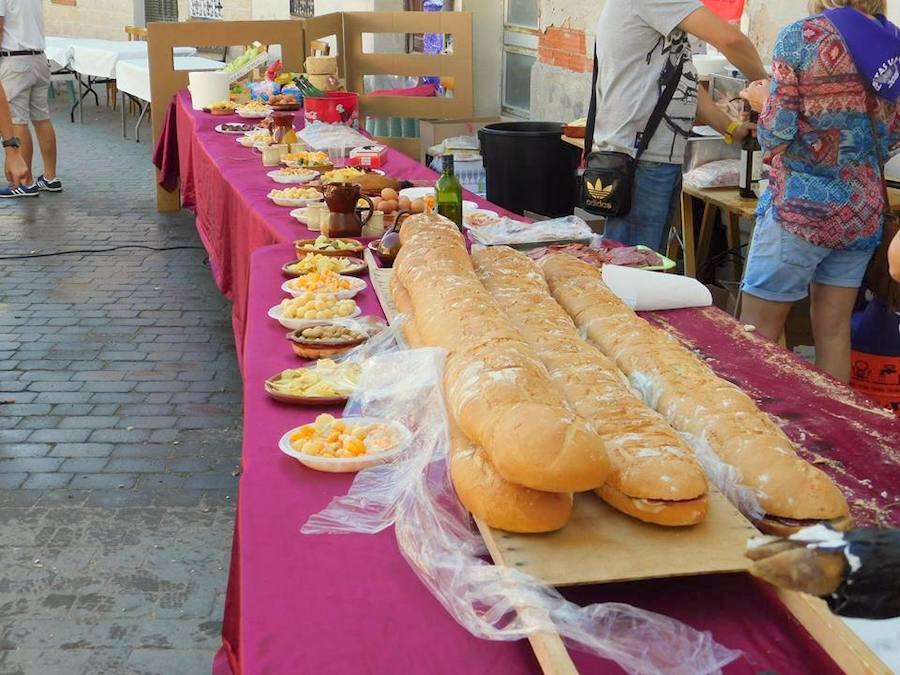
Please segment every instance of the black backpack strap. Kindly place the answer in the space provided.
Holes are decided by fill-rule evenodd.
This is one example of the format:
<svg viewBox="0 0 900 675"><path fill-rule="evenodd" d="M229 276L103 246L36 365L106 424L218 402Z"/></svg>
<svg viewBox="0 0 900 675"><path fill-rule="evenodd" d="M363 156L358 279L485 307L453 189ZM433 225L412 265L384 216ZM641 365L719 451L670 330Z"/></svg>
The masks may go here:
<svg viewBox="0 0 900 675"><path fill-rule="evenodd" d="M670 72L663 92L654 109L642 134L635 158L637 161L648 147L661 122L664 117L677 89L678 89L683 72L683 59L679 61L679 65Z"/></svg>
<svg viewBox="0 0 900 675"><path fill-rule="evenodd" d="M593 148L593 140L596 120L597 108L597 85L599 66L596 47L595 45L593 51L593 70L591 96L586 124L584 144L583 160L586 161L587 157L591 152Z"/></svg>
<svg viewBox="0 0 900 675"><path fill-rule="evenodd" d="M641 136L641 141L635 157L636 161L644 153L658 128L679 85L683 72L683 59L678 66L670 72L663 92L655 107ZM592 152L597 110L597 87L599 64L595 44L594 48L592 84L591 95L586 124L583 160L586 161L587 156Z"/></svg>

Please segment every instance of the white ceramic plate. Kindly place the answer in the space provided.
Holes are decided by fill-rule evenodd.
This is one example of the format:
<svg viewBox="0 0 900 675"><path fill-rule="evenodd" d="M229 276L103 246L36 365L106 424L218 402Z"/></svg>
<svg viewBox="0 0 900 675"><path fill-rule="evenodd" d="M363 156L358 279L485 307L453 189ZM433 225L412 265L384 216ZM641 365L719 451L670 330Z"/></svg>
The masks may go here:
<svg viewBox="0 0 900 675"><path fill-rule="evenodd" d="M245 135L236 138L235 141L242 146L247 148L251 148L255 146L256 142L251 138Z"/></svg>
<svg viewBox="0 0 900 675"><path fill-rule="evenodd" d="M399 192L399 196L406 197L412 201L423 198L429 195L434 195L435 191L433 187L413 187L404 189Z"/></svg>
<svg viewBox="0 0 900 675"><path fill-rule="evenodd" d="M340 275L342 279L345 279L351 282L351 288L346 290L335 293L326 293L329 295L333 295L340 299L351 299L367 288L367 284L365 280L359 278ZM282 290L293 297L297 297L307 292L302 290L296 290L290 287L291 282L295 280L293 279L283 282Z"/></svg>
<svg viewBox="0 0 900 675"><path fill-rule="evenodd" d="M267 176L278 183L285 184L301 184L309 182L318 178L320 174L315 171L311 171L298 175L285 175L279 170L267 172Z"/></svg>
<svg viewBox="0 0 900 675"><path fill-rule="evenodd" d="M306 206L310 204L323 201L324 197L320 195L318 198L300 199L293 199L277 197L273 195L273 191L266 196L279 206L296 208Z"/></svg>
<svg viewBox="0 0 900 675"><path fill-rule="evenodd" d="M254 109L252 110L248 110L243 108L239 108L235 111L239 117L250 119L260 119L268 117L272 111L271 107L259 110Z"/></svg>
<svg viewBox="0 0 900 675"><path fill-rule="evenodd" d="M398 441L394 447L379 452L357 457L345 458L322 457L299 452L292 447L290 437L299 431L302 427L292 429L282 436L279 442L279 449L285 454L299 461L309 468L320 471L336 473L356 472L364 469L391 461L403 452L411 444L412 434L408 429L399 423L382 419L367 417L348 417L343 419L350 426L380 423L389 426L396 434Z"/></svg>
<svg viewBox="0 0 900 675"><path fill-rule="evenodd" d="M344 320L354 318L361 314L361 310L358 306L356 310L351 316L329 319L287 319L282 317L280 304L271 308L268 312L268 316L278 321L282 326L291 330L296 330L334 321Z"/></svg>
<svg viewBox="0 0 900 675"><path fill-rule="evenodd" d="M463 220L463 225L467 230L471 227L469 224L469 218L474 215L481 215L495 218L499 218L499 214L497 212L485 209L479 209L477 208L464 211Z"/></svg>

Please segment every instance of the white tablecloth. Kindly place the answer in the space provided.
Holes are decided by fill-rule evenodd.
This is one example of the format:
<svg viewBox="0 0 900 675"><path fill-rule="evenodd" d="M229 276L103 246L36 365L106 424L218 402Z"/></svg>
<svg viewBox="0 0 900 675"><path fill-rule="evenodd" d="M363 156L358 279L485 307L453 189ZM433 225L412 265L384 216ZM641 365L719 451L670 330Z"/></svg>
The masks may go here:
<svg viewBox="0 0 900 675"><path fill-rule="evenodd" d="M115 76L117 83L117 89L145 101L151 101L149 59L143 59L135 59L119 60L116 65ZM198 71L219 70L225 66L223 62L195 56L174 57L175 70Z"/></svg>
<svg viewBox="0 0 900 675"><path fill-rule="evenodd" d="M72 55L70 61L70 67L79 74L89 76L103 78L115 78L116 64L119 60L134 59L147 59L148 55L147 43L142 41L121 41L103 40L88 38L64 38L71 42ZM178 47L173 49L174 56L193 56L197 50L191 47Z"/></svg>
<svg viewBox="0 0 900 675"><path fill-rule="evenodd" d="M60 67L68 67L72 57L74 38L65 38L48 36L45 40L45 53L49 61L53 62L53 69Z"/></svg>

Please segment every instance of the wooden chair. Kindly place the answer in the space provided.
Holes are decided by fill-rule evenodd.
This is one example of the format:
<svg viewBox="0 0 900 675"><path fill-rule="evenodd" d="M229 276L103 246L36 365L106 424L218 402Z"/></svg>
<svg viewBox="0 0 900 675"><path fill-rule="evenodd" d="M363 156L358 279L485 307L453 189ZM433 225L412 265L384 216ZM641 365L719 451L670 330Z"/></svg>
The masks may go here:
<svg viewBox="0 0 900 675"><path fill-rule="evenodd" d="M125 26L125 32L129 41L147 41L147 29L143 27L131 26Z"/></svg>

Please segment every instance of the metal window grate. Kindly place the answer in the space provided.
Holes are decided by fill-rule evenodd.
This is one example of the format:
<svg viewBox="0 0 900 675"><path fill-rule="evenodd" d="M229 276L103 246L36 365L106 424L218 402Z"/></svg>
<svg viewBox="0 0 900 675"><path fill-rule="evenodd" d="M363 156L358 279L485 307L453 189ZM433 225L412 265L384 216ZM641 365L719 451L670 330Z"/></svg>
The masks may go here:
<svg viewBox="0 0 900 675"><path fill-rule="evenodd" d="M144 4L145 8L145 23L156 22L178 22L178 5L177 0L145 0Z"/></svg>
<svg viewBox="0 0 900 675"><path fill-rule="evenodd" d="M223 6L221 0L190 0L190 16L194 18L220 20L223 18L222 12Z"/></svg>
<svg viewBox="0 0 900 675"><path fill-rule="evenodd" d="M314 17L314 0L290 0L290 12L291 16L302 18L310 18Z"/></svg>

